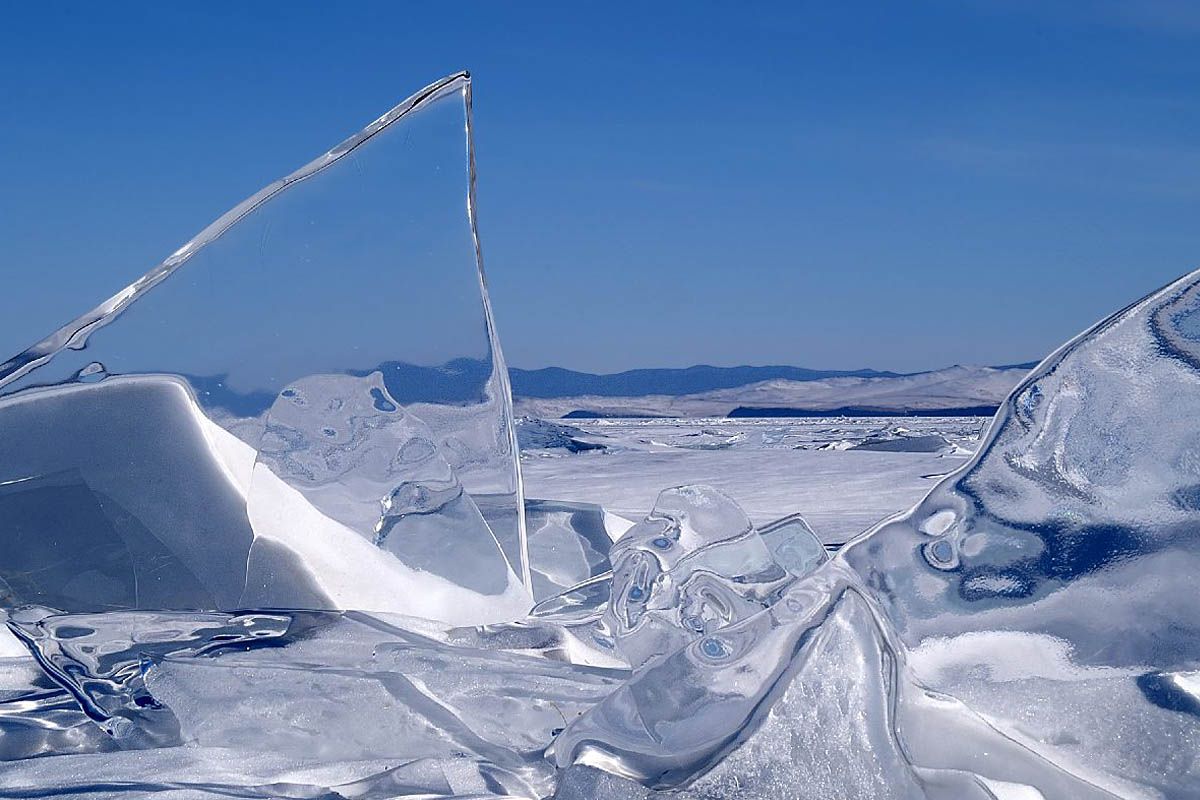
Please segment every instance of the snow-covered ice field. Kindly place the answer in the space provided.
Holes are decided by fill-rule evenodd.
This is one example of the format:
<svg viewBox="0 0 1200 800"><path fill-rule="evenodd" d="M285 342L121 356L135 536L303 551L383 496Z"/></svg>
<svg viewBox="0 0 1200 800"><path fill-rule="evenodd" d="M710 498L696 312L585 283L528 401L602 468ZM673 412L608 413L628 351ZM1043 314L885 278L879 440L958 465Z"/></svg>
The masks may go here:
<svg viewBox="0 0 1200 800"><path fill-rule="evenodd" d="M910 507L930 489L937 478L957 468L974 450L988 419L973 418L621 419L575 420L567 423L524 419L518 425L522 441L522 467L527 497L596 502L623 516L638 520L651 508L661 488L695 483L712 485L736 499L757 525L800 511L825 542L840 544L881 519Z"/></svg>

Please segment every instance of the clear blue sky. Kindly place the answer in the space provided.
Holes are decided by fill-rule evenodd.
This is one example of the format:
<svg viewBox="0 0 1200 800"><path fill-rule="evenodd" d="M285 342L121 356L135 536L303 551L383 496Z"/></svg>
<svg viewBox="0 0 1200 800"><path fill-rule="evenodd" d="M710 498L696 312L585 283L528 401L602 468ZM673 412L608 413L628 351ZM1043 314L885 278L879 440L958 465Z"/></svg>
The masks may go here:
<svg viewBox="0 0 1200 800"><path fill-rule="evenodd" d="M328 148L419 86L463 67L474 73L481 234L500 330L510 364L608 371L632 367L744 363L913 370L959 363L1001 363L1037 358L1095 320L1200 263L1200 3L1159 0L1140 3L958 0L882 1L778 4L569 4L431 3L73 4L4 2L0 32L0 276L4 290L0 350L17 351L142 273L238 200Z"/></svg>

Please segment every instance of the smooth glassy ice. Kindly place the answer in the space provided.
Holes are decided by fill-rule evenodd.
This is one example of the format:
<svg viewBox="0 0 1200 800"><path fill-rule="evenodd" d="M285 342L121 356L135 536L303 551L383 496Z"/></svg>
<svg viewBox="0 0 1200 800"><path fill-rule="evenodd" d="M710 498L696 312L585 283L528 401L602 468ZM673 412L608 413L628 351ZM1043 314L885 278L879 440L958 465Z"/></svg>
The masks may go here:
<svg viewBox="0 0 1200 800"><path fill-rule="evenodd" d="M833 561L789 587L772 607L643 666L619 689L569 727L554 743L551 754L563 768L593 767L654 787L683 788L698 797L824 796L863 793L879 797L1191 797L1200 793L1199 599L1193 587L1198 570L1197 437L1191 429L1200 401L1200 273L1193 273L1096 326L1049 357L1019 386L999 412L979 453L907 514L881 524L843 549ZM865 665L867 674L838 690L828 681ZM813 724L823 728L817 743L808 738Z"/></svg>
<svg viewBox="0 0 1200 800"><path fill-rule="evenodd" d="M389 610L460 623L520 618L532 604L509 388L481 269L474 224L469 78L460 73L425 88L320 158L240 204L121 293L0 366L0 574L11 604L34 602L64 610L277 607ZM89 553L87 575L61 566L83 551Z"/></svg>
<svg viewBox="0 0 1200 800"><path fill-rule="evenodd" d="M763 610L790 576L776 562L742 510L731 499L709 487L688 486L663 491L646 519L626 532L612 548L613 576L612 595L602 620L603 631L622 658L634 667L666 654L699 637Z"/></svg>

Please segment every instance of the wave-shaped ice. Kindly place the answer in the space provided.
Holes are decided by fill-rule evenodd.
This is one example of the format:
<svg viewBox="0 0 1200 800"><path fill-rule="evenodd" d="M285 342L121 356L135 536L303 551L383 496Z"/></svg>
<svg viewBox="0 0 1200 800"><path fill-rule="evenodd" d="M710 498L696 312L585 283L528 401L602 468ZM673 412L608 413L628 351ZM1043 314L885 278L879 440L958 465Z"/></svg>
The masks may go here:
<svg viewBox="0 0 1200 800"><path fill-rule="evenodd" d="M613 581L611 596L602 619L603 635L630 665L638 667L712 631L723 628L764 609L791 576L776 562L742 510L729 498L710 487L681 487L663 491L647 518L627 531L612 547Z"/></svg>

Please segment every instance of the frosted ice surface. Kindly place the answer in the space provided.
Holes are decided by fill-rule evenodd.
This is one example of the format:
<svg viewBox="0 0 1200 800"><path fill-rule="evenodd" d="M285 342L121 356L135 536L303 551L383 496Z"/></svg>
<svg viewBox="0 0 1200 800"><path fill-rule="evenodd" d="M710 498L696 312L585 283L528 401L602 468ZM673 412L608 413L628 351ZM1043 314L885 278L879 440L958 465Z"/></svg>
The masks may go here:
<svg viewBox="0 0 1200 800"><path fill-rule="evenodd" d="M533 604L507 372L496 336L475 237L469 77L461 73L432 84L321 157L241 203L128 288L0 366L0 581L10 604L33 602L72 612L127 608L230 609L249 606L370 609L415 614L459 624L521 618ZM89 570L77 569L84 552Z"/></svg>

